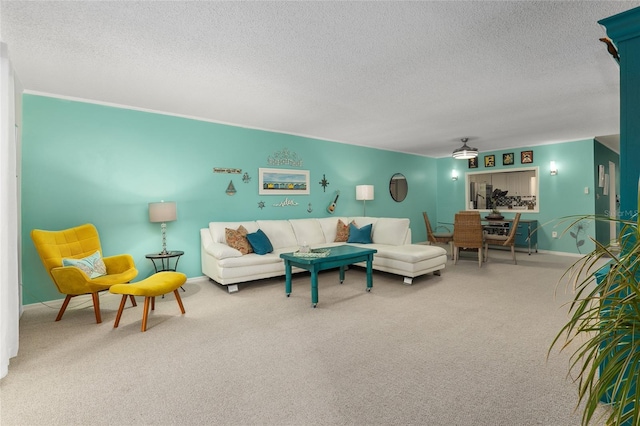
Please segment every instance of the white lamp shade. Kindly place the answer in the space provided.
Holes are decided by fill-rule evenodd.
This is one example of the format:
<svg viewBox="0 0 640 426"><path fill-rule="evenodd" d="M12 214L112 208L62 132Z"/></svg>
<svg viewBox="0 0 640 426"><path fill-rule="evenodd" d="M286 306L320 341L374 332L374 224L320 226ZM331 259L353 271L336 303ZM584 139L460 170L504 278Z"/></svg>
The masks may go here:
<svg viewBox="0 0 640 426"><path fill-rule="evenodd" d="M150 222L166 222L175 221L177 218L177 210L176 203L172 201L167 202L157 202L149 203L149 218Z"/></svg>
<svg viewBox="0 0 640 426"><path fill-rule="evenodd" d="M373 200L374 198L374 186L372 185L357 185L356 188L356 200Z"/></svg>

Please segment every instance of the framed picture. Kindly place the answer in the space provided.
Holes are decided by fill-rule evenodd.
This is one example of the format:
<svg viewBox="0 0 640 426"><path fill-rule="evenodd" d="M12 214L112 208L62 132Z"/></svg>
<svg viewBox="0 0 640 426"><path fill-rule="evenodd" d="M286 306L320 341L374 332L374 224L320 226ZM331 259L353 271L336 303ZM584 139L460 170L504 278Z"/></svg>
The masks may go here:
<svg viewBox="0 0 640 426"><path fill-rule="evenodd" d="M471 168L478 168L478 161L477 157L472 158L468 159L468 167Z"/></svg>
<svg viewBox="0 0 640 426"><path fill-rule="evenodd" d="M308 195L310 192L310 175L308 170L295 170L281 169L259 168L259 195Z"/></svg>
<svg viewBox="0 0 640 426"><path fill-rule="evenodd" d="M521 154L521 162L522 164L533 163L533 151L531 150L527 151L522 151Z"/></svg>
<svg viewBox="0 0 640 426"><path fill-rule="evenodd" d="M514 163L514 153L507 153L503 154L503 165L513 165Z"/></svg>
<svg viewBox="0 0 640 426"><path fill-rule="evenodd" d="M494 167L495 165L495 155L486 155L488 156L484 156L484 166L487 167Z"/></svg>

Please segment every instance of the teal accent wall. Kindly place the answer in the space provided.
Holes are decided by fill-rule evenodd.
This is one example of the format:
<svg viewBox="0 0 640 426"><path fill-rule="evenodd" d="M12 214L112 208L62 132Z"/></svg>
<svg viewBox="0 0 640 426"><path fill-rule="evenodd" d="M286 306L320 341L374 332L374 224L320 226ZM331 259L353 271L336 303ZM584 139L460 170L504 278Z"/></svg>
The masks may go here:
<svg viewBox="0 0 640 426"><path fill-rule="evenodd" d="M341 190L335 216L362 216L362 202L355 200L355 187L358 183L375 185L375 199L367 203L367 216L406 217L410 218L414 242L426 241L426 234L421 211L436 212L438 188L438 163L436 159L277 133L243 128L159 114L33 95L23 95L22 178L22 239L23 303L28 304L61 298L41 264L30 237L32 228L58 230L89 222L95 224L100 234L104 254L128 253L132 255L140 272L137 280L145 278L153 272L152 264L143 255L161 250L160 225L148 221L148 203L162 200L178 202L178 220L167 224L167 249L185 250L178 269L191 277L201 276L199 230L212 221L327 217L326 208L335 197L335 190ZM304 162L301 169L310 171L311 194L302 196L289 196L299 205L292 207L273 207L272 204L283 201L286 196L259 196L258 191L258 167L289 168L268 165L267 158L284 149L298 155ZM403 173L409 183L408 197L398 204L389 195L389 180L395 172ZM213 167L238 168L250 175L252 181L243 184L242 174L213 174ZM237 191L232 197L224 192L231 180ZM330 183L325 192L319 183L325 174ZM257 207L261 200L267 205L263 210ZM310 202L313 212L306 212Z"/></svg>
<svg viewBox="0 0 640 426"><path fill-rule="evenodd" d="M568 231L570 223L561 223L558 219L569 216L594 214L594 139L585 140L505 150L481 152L479 156L479 166L475 169L468 169L468 160L456 160L452 158L438 158L438 172L437 213L434 220L445 223L452 223L456 212L465 209L465 173L482 171L487 172L534 166L539 167L539 213L530 213L522 211L522 219L538 220L538 245L541 250L575 253L585 253L595 248L589 237L595 237L595 227L592 221L588 223L577 239L572 237ZM520 152L531 149L534 153L533 164L520 164ZM515 165L502 166L502 157L503 153L515 153ZM484 167L484 155L495 155L496 167ZM550 175L549 165L552 160L556 162L559 171L555 177ZM457 170L459 177L456 182L451 179L451 169ZM515 215L507 210L500 210L505 217L511 218ZM577 247L576 240L584 240L584 245ZM558 232L559 238L552 238L552 231ZM589 188L589 193L585 195L584 188Z"/></svg>
<svg viewBox="0 0 640 426"><path fill-rule="evenodd" d="M362 214L362 202L355 200L355 186L359 184L375 185L375 199L367 203L367 216L406 217L410 218L414 243L427 240L421 212L427 211L432 222L453 222L454 213L465 208L465 173L469 171L467 162L448 157L437 159L165 115L35 95L23 95L22 183L22 232L23 304L61 298L44 270L30 239L31 229L63 229L89 222L97 225L105 254L131 253L140 272L137 281L153 273L152 263L143 256L161 249L160 225L148 222L148 202L163 200L177 201L178 220L167 224L167 249L186 251L178 267L191 278L201 276L199 230L212 221L328 217L326 208L340 190L336 216L358 216ZM536 219L542 227L538 231L539 250L582 253L594 248L588 237L595 237L595 224L589 223L584 232L585 245L578 248L569 233L553 240L551 231L563 232L568 224L558 225L557 219L565 216L595 213L595 195L597 164L593 139L482 153L477 171L536 166L540 169L540 213L523 213L523 218ZM273 207L286 196L259 196L258 191L258 168L287 168L268 164L267 158L285 149L304 160L301 169L310 171L311 195L289 196L299 205L291 207ZM409 188L407 199L398 204L390 197L388 188L391 175L399 172L406 176ZM213 167L238 168L250 175L250 183L243 183L242 174L213 173ZM534 164L520 165L520 151L534 150ZM514 166L502 166L502 153L513 152L516 158ZM496 167L484 169L483 156L496 155ZM556 160L559 171L557 176L549 176L549 163ZM231 180L237 191L232 197L224 193ZM329 184L325 192L320 184L324 173ZM458 170L459 180L451 180L452 168ZM257 206L261 200L267 205L263 210ZM311 203L312 213L306 212Z"/></svg>

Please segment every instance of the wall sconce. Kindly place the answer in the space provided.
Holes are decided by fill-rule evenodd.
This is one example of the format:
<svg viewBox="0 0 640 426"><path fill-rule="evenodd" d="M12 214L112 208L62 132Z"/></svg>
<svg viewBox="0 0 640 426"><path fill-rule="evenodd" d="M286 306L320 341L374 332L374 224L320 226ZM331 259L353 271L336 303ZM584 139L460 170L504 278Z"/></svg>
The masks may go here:
<svg viewBox="0 0 640 426"><path fill-rule="evenodd" d="M558 170L557 169L556 162L554 161L550 161L550 175L554 176L557 175Z"/></svg>
<svg viewBox="0 0 640 426"><path fill-rule="evenodd" d="M453 169L451 173L451 178L453 181L457 181L458 179L458 174L457 170Z"/></svg>
<svg viewBox="0 0 640 426"><path fill-rule="evenodd" d="M369 201L374 200L374 185L356 185L356 200L360 201L361 199L363 202L363 216L366 216L366 201L369 200Z"/></svg>
<svg viewBox="0 0 640 426"><path fill-rule="evenodd" d="M153 223L161 223L162 243L162 251L158 254L163 255L168 254L166 247L166 222L175 221L177 218L177 212L176 203L172 201L166 202L163 201L159 202L153 202L148 204L149 217L149 221Z"/></svg>

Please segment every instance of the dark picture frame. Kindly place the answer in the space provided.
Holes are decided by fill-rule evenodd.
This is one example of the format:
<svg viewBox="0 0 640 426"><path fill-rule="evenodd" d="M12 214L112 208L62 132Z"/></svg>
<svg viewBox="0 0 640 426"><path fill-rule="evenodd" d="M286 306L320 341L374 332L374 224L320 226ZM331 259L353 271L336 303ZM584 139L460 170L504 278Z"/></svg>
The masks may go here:
<svg viewBox="0 0 640 426"><path fill-rule="evenodd" d="M521 164L528 164L533 163L533 152L532 150L528 150L526 151L521 151Z"/></svg>
<svg viewBox="0 0 640 426"><path fill-rule="evenodd" d="M477 157L472 158L468 159L468 168L478 168L478 161Z"/></svg>
<svg viewBox="0 0 640 426"><path fill-rule="evenodd" d="M513 165L515 160L514 159L514 154L513 152L511 153L504 153L503 156L502 164L505 165Z"/></svg>
<svg viewBox="0 0 640 426"><path fill-rule="evenodd" d="M484 166L487 167L495 167L495 155L488 155L484 156Z"/></svg>

